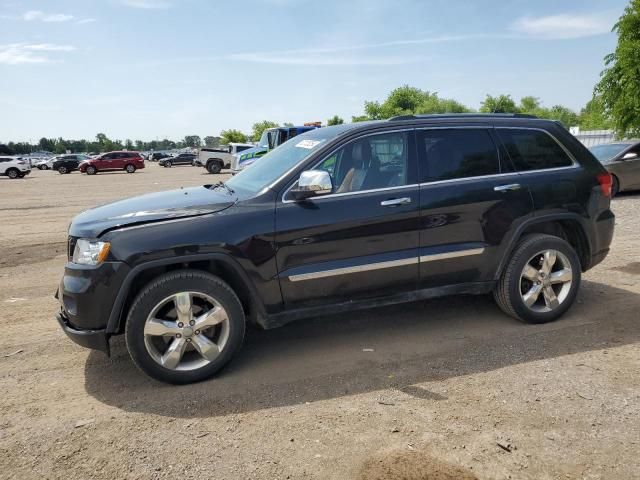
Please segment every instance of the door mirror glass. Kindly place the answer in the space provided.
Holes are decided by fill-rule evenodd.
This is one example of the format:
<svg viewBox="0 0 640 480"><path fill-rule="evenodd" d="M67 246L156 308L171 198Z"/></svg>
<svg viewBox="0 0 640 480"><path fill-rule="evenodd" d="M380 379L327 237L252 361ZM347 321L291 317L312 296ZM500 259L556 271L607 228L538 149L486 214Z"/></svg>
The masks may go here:
<svg viewBox="0 0 640 480"><path fill-rule="evenodd" d="M312 197L331 193L333 189L331 178L328 172L321 170L308 170L301 174L297 184L291 191L292 196L297 200L303 200Z"/></svg>
<svg viewBox="0 0 640 480"><path fill-rule="evenodd" d="M631 160L639 158L637 153L629 152L630 153L626 153L622 158L622 160Z"/></svg>

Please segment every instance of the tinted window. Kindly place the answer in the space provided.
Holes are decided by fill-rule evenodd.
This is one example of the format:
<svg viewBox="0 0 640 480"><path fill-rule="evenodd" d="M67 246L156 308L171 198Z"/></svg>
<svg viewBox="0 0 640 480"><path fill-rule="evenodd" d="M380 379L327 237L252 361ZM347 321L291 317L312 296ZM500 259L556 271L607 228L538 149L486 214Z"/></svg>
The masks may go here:
<svg viewBox="0 0 640 480"><path fill-rule="evenodd" d="M498 133L508 152L512 160L517 171L523 171L554 168L570 166L574 164L567 154L559 144L548 133L538 130L516 129L497 129Z"/></svg>
<svg viewBox="0 0 640 480"><path fill-rule="evenodd" d="M238 152L238 153L248 149L249 149L254 147L248 146L237 146L236 148L236 152Z"/></svg>
<svg viewBox="0 0 640 480"><path fill-rule="evenodd" d="M419 147L422 151L426 159L426 168L421 168L421 181L434 181L490 175L500 173L500 163L496 147L488 130L484 129L436 129L419 132Z"/></svg>
<svg viewBox="0 0 640 480"><path fill-rule="evenodd" d="M334 188L334 193L342 193L383 188L406 185L408 173L408 134L401 132L366 137L347 144L332 154L318 165L315 169L325 170L330 174Z"/></svg>

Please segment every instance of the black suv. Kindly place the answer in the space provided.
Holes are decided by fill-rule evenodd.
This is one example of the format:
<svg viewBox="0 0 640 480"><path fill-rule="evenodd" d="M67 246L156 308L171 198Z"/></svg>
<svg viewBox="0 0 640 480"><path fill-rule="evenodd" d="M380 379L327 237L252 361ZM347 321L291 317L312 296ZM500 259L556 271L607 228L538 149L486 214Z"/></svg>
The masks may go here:
<svg viewBox="0 0 640 480"><path fill-rule="evenodd" d="M67 334L80 345L108 351L110 336L124 333L131 357L144 372L164 382L185 383L206 379L228 363L241 346L247 321L268 329L302 317L453 294L493 294L502 311L525 322L540 323L557 319L574 303L582 273L606 258L614 229L614 214L610 211L611 177L589 151L558 123L517 115L447 115L443 116L404 116L385 121L349 124L318 129L299 136L268 153L268 161L259 162L224 183L144 195L85 211L75 218L69 228L69 258L57 296L62 306L57 319Z"/></svg>

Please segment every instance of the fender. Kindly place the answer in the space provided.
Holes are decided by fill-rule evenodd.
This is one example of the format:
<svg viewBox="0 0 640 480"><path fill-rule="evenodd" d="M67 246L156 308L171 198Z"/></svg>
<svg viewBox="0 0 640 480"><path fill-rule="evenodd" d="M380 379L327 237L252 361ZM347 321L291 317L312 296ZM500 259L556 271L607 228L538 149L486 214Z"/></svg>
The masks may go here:
<svg viewBox="0 0 640 480"><path fill-rule="evenodd" d="M499 280L505 267L507 262L515 248L524 231L528 228L536 224L559 220L573 220L578 222L587 242L588 253L588 258L591 259L592 249L591 240L590 236L587 232L585 218L576 213L566 213L547 214L540 216L531 218L519 225L505 242L506 245L503 250L503 254L501 258L493 280Z"/></svg>
<svg viewBox="0 0 640 480"><path fill-rule="evenodd" d="M257 314L258 318L266 318L265 308L252 282L245 271L241 267L230 255L221 253L212 253L210 254L198 254L173 257L145 262L131 269L122 283L115 299L107 324L106 331L107 335L115 334L119 332L122 321L122 311L133 281L136 276L146 270L157 267L191 262L215 260L223 262L237 273L246 287L249 289L252 301L257 309Z"/></svg>

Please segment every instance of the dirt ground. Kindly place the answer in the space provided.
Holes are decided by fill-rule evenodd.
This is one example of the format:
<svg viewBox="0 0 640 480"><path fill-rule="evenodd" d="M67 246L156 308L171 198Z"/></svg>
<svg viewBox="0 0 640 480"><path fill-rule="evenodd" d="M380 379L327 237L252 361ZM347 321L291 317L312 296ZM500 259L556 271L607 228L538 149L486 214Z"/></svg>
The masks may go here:
<svg viewBox="0 0 640 480"><path fill-rule="evenodd" d="M112 357L80 348L66 338L53 317L58 307L53 295L65 264L66 229L72 217L86 208L125 196L216 181L201 168L183 167L165 169L153 164L136 174L62 175L49 171L36 171L23 181L0 178L0 330L0 479L60 478L367 479L640 479L640 194L621 196L612 203L618 222L612 252L605 262L586 274L577 303L559 322L538 326L520 324L502 314L488 297L454 297L297 322L273 331L251 331L241 354L217 379L191 386L167 386L148 379L132 365L121 339L114 340Z"/></svg>

